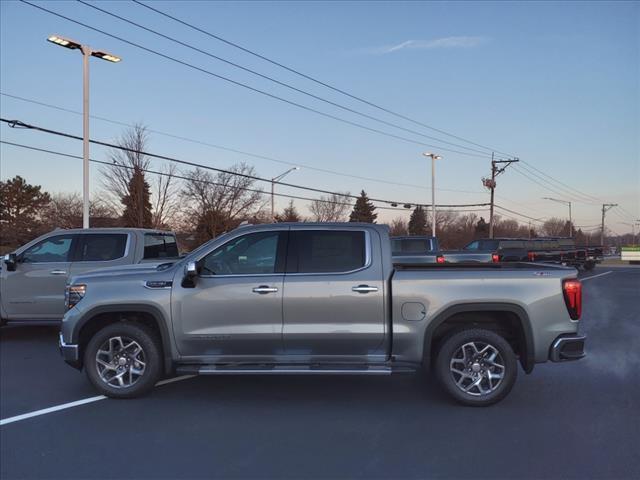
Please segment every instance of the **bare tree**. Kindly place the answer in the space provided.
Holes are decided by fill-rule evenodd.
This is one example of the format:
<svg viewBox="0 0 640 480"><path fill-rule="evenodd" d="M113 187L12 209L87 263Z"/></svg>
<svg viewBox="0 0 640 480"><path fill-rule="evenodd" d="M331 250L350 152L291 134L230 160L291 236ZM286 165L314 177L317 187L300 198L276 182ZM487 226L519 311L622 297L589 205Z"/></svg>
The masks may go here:
<svg viewBox="0 0 640 480"><path fill-rule="evenodd" d="M247 164L241 163L229 169L231 173L221 172L214 175L207 171L198 168L187 173L188 180L184 182L180 195L185 204L187 218L191 220L196 240L202 242L214 238L225 231L234 228L244 220L256 215L264 206L262 191L257 189L254 185L255 181L247 176L255 176L255 169Z"/></svg>
<svg viewBox="0 0 640 480"><path fill-rule="evenodd" d="M317 200L313 200L308 209L311 211L313 220L317 222L341 222L346 221L348 212L351 210L352 206L351 200L348 192L344 193L332 194L328 196L322 196Z"/></svg>
<svg viewBox="0 0 640 480"><path fill-rule="evenodd" d="M83 204L81 196L74 191L73 193L60 193L51 195L51 200L47 206L42 209L41 214L41 220L42 224L48 230L52 230L58 228L68 229L73 228L80 228L82 225L82 218ZM99 199L91 199L90 206L91 225L99 227L117 226L119 223L119 215L106 203Z"/></svg>
<svg viewBox="0 0 640 480"><path fill-rule="evenodd" d="M124 132L118 140L117 144L124 149L115 148L110 151L108 156L113 165L103 168L102 173L104 177L103 183L106 190L114 196L110 200L114 207L119 209L121 204L122 199L129 195L129 187L136 170L141 171L144 175L144 170L148 169L150 162L150 158L141 152L145 151L148 143L148 135L146 127L140 124L136 124Z"/></svg>
<svg viewBox="0 0 640 480"><path fill-rule="evenodd" d="M152 202L153 206L152 211L152 220L153 228L160 228L173 223L172 220L177 210L180 187L175 176L177 172L177 168L175 164L170 164L161 170L162 175L156 175L156 181L154 182L155 198Z"/></svg>
<svg viewBox="0 0 640 480"><path fill-rule="evenodd" d="M391 221L389 226L390 230L390 236L404 236L408 235L408 223L404 218L398 217Z"/></svg>
<svg viewBox="0 0 640 480"><path fill-rule="evenodd" d="M566 221L562 219L553 217L543 223L542 230L543 234L552 237L561 236L567 232Z"/></svg>

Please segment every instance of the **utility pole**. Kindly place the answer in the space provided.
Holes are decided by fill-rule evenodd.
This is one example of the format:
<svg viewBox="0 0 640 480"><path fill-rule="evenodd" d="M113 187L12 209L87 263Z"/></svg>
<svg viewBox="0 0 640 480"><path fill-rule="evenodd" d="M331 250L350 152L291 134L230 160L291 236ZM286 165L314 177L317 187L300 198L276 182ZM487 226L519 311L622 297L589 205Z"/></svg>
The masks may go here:
<svg viewBox="0 0 640 480"><path fill-rule="evenodd" d="M601 231L601 236L600 243L603 247L604 245L605 229L605 216L606 212L610 210L612 208L618 206L618 204L603 204L602 206L602 210Z"/></svg>
<svg viewBox="0 0 640 480"><path fill-rule="evenodd" d="M513 163L519 162L519 159L515 158L510 160L494 160L494 153L492 153L491 170L491 179L483 178L482 181L484 186L490 189L491 194L490 201L490 210L489 233L489 238L494 238L494 202L496 183L495 179L499 174L503 173L508 166ZM506 164L502 167L498 169L498 164Z"/></svg>

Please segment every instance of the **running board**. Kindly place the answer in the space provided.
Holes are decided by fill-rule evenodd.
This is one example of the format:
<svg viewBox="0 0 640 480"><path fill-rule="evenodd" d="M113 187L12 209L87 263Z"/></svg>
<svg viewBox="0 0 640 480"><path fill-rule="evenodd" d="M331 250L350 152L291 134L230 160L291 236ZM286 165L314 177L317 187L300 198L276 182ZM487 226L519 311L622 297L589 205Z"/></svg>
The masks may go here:
<svg viewBox="0 0 640 480"><path fill-rule="evenodd" d="M185 365L177 368L177 374L223 375L294 375L298 374L303 375L390 375L394 369L388 366L368 366L364 367L344 366L311 366L305 365L301 366L291 365L284 366L266 365Z"/></svg>

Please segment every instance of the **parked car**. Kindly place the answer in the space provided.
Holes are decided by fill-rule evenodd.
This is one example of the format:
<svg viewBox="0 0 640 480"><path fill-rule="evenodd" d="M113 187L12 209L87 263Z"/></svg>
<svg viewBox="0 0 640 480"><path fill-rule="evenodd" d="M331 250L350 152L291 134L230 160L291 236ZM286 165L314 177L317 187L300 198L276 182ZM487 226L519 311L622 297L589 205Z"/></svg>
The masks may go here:
<svg viewBox="0 0 640 480"><path fill-rule="evenodd" d="M206 244L177 262L142 269L129 266L73 276L67 290L67 309L60 332L60 348L65 361L76 368L84 368L90 381L102 394L119 398L136 397L150 390L163 374L351 374L380 375L411 371L432 365L444 389L457 400L468 405L484 406L504 399L515 383L519 363L527 374L540 362L574 360L582 357L585 337L577 333L583 297L575 269L556 266L522 264L393 266L388 228L378 224L280 224L241 227Z"/></svg>
<svg viewBox="0 0 640 480"><path fill-rule="evenodd" d="M3 322L10 321L41 322L60 321L65 313L65 286L70 276L101 268L152 262L165 262L179 257L175 235L170 232L154 230L122 228L95 228L90 229L56 230L39 237L5 256L0 275L0 317Z"/></svg>
<svg viewBox="0 0 640 480"><path fill-rule="evenodd" d="M487 263L527 261L527 240L522 239L504 238L496 238L492 239L483 239L475 240L466 245L461 251L442 251L446 263L470 262Z"/></svg>
<svg viewBox="0 0 640 480"><path fill-rule="evenodd" d="M402 236L398 237L391 237L392 258L393 264L413 264L436 263L444 263L444 258L439 251L439 245L436 237L422 236Z"/></svg>

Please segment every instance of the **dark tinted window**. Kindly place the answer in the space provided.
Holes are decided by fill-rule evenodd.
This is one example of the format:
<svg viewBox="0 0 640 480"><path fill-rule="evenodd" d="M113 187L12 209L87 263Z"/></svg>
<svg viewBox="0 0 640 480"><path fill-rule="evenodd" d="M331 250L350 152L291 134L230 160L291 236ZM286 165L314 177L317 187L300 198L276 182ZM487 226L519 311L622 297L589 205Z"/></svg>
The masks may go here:
<svg viewBox="0 0 640 480"><path fill-rule="evenodd" d="M478 241L474 241L464 247L464 250L478 250L480 242Z"/></svg>
<svg viewBox="0 0 640 480"><path fill-rule="evenodd" d="M213 251L205 257L201 263L203 275L216 275L242 274L246 275L275 273L278 250L279 232L264 232L245 235L234 239Z"/></svg>
<svg viewBox="0 0 640 480"><path fill-rule="evenodd" d="M526 244L526 242L521 240L502 240L504 241L500 241L500 248L503 249L524 249Z"/></svg>
<svg viewBox="0 0 640 480"><path fill-rule="evenodd" d="M79 257L79 261L107 261L121 258L125 255L125 251L127 242L127 234L90 234L83 236Z"/></svg>
<svg viewBox="0 0 640 480"><path fill-rule="evenodd" d="M48 238L28 248L21 256L21 260L26 263L41 263L64 262L68 261L70 251L73 240L73 235L61 235Z"/></svg>
<svg viewBox="0 0 640 480"><path fill-rule="evenodd" d="M499 242L496 240L482 240L481 243L481 250L497 250Z"/></svg>
<svg viewBox="0 0 640 480"><path fill-rule="evenodd" d="M298 255L297 265L288 270L304 273L346 272L363 267L366 261L365 242L365 233L361 231L310 231L298 231L294 234L296 241Z"/></svg>
<svg viewBox="0 0 640 480"><path fill-rule="evenodd" d="M168 234L145 234L144 259L164 258L177 257L179 256L178 246L177 245L175 236Z"/></svg>
<svg viewBox="0 0 640 480"><path fill-rule="evenodd" d="M393 254L408 254L425 253L431 251L431 243L429 239L392 239L392 250Z"/></svg>

